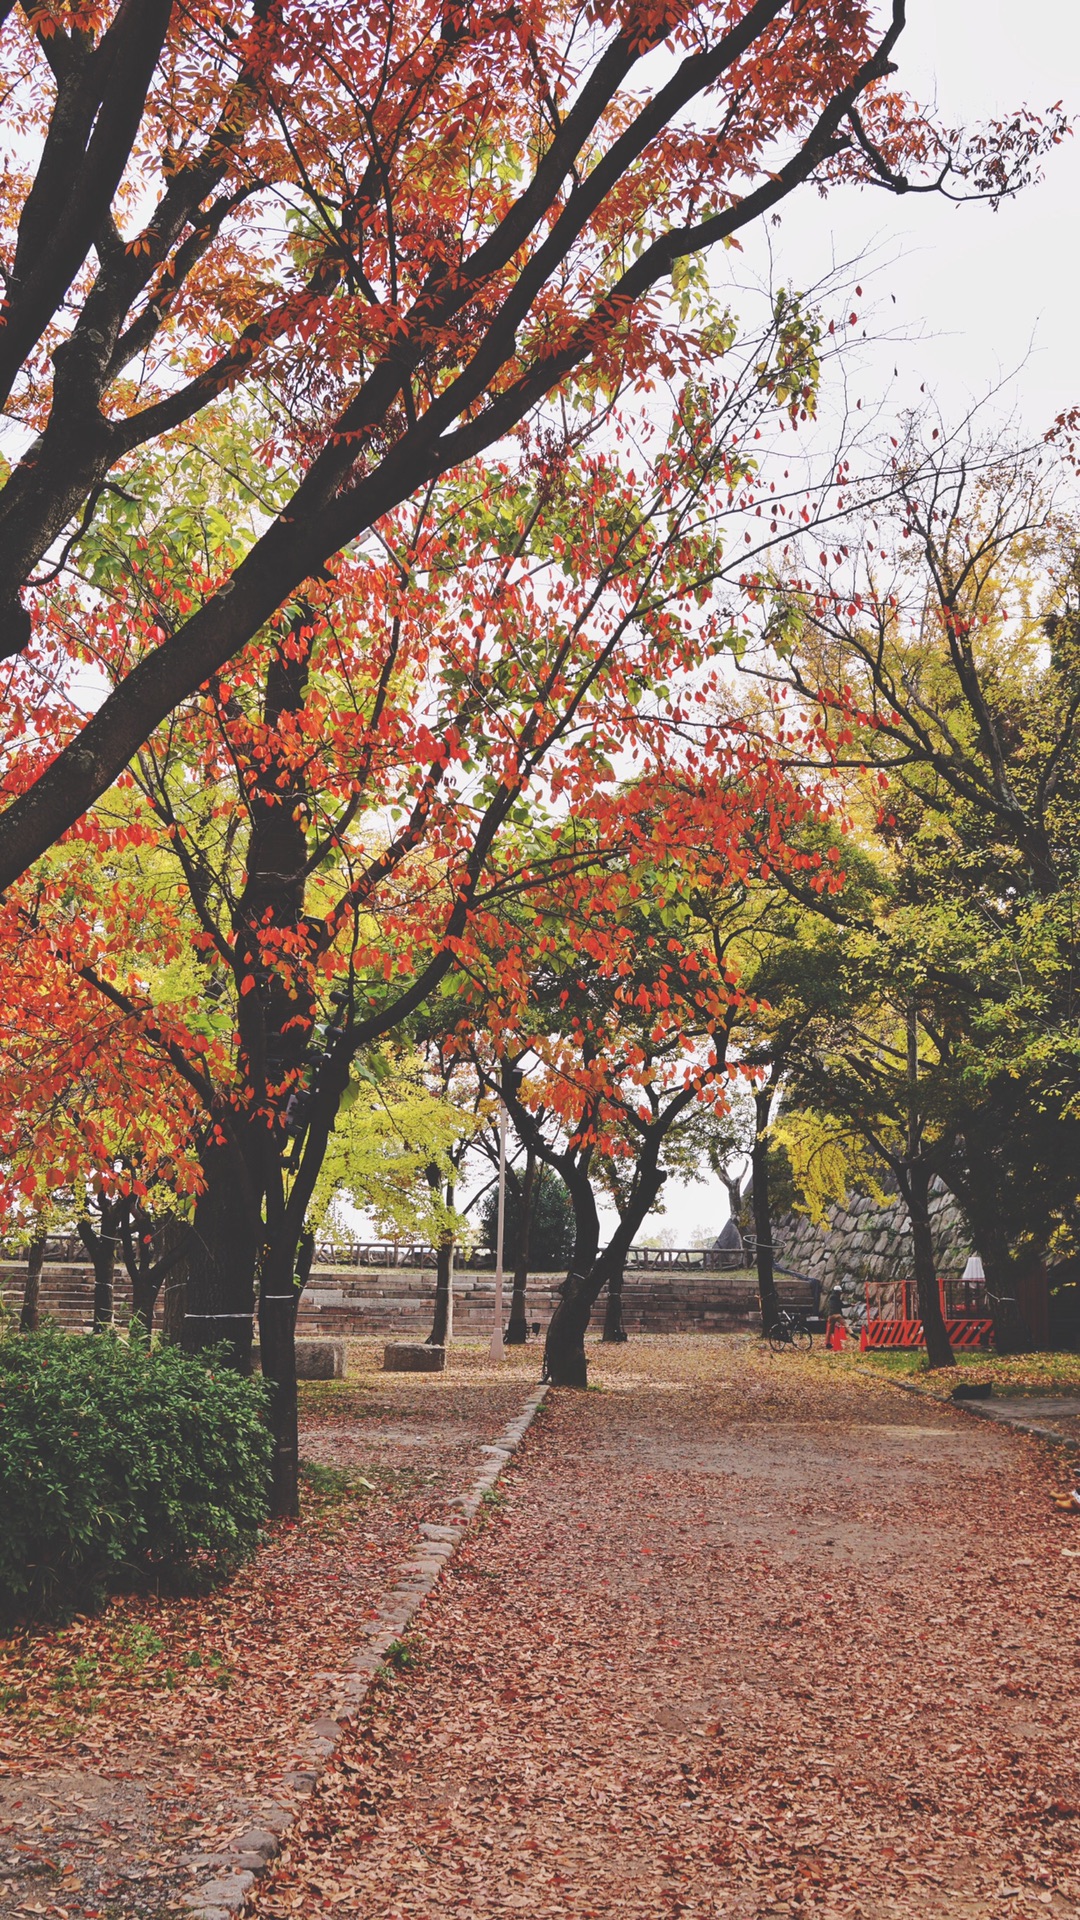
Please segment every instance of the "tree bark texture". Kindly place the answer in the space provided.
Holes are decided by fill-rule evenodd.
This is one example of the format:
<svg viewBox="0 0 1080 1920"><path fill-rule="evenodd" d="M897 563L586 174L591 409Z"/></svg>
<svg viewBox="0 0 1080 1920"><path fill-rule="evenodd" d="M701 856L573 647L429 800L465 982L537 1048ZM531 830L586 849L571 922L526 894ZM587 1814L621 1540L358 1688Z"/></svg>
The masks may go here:
<svg viewBox="0 0 1080 1920"><path fill-rule="evenodd" d="M549 1325L545 1344L544 1375L553 1385L584 1389L588 1384L587 1358L584 1344L593 1306L603 1283L594 1284L592 1274L580 1274L572 1268L558 1290L559 1299Z"/></svg>
<svg viewBox="0 0 1080 1920"><path fill-rule="evenodd" d="M120 1224L123 1253L132 1291L132 1307L128 1340L151 1346L154 1314L163 1281L183 1255L187 1233L180 1222L166 1218L156 1225L143 1206L134 1202L123 1214ZM179 1233L169 1232L170 1228L179 1229Z"/></svg>
<svg viewBox="0 0 1080 1920"><path fill-rule="evenodd" d="M187 1305L188 1256L192 1231L190 1223L174 1220L166 1223L163 1233L163 1249L177 1252L177 1257L166 1274L162 1286L162 1307L160 1337L164 1343L180 1346L184 1343L184 1327Z"/></svg>
<svg viewBox="0 0 1080 1920"><path fill-rule="evenodd" d="M531 1234L537 1184L538 1162L534 1144L527 1141L525 1169L519 1184L518 1199L518 1244L512 1283L510 1312L505 1337L505 1345L525 1344L529 1335L526 1308L526 1294L531 1252Z"/></svg>
<svg viewBox="0 0 1080 1920"><path fill-rule="evenodd" d="M553 1385L587 1387L587 1365L584 1344L593 1306L607 1275L595 1281L599 1243L599 1221L589 1176L578 1167L559 1164L572 1202L575 1226L574 1251L566 1279L558 1289L559 1299L549 1325L545 1342L544 1375Z"/></svg>
<svg viewBox="0 0 1080 1920"><path fill-rule="evenodd" d="M129 1328L129 1339L138 1340L147 1346L151 1344L154 1314L160 1283L143 1265L132 1278L132 1310Z"/></svg>
<svg viewBox="0 0 1080 1920"><path fill-rule="evenodd" d="M233 1145L210 1142L200 1155L205 1188L197 1200L188 1246L182 1345L190 1352L224 1346L226 1363L245 1375L251 1374L256 1278L259 1250L257 1228L243 1199L248 1177L239 1164L239 1152Z"/></svg>
<svg viewBox="0 0 1080 1920"><path fill-rule="evenodd" d="M268 1421L273 1439L271 1509L275 1517L296 1517L299 1511L298 1410L295 1342L295 1323L299 1292L294 1276L297 1250L267 1247L263 1255L259 1301L260 1364L268 1392Z"/></svg>
<svg viewBox="0 0 1080 1920"><path fill-rule="evenodd" d="M114 1319L115 1268L119 1242L119 1225L123 1201L102 1197L99 1201L99 1220L97 1228L88 1216L77 1221L78 1234L91 1258L94 1276L93 1317L93 1333L100 1333L112 1327Z"/></svg>
<svg viewBox="0 0 1080 1920"><path fill-rule="evenodd" d="M243 1373L251 1372L253 1321L257 1299L261 1365L268 1392L268 1420L273 1438L272 1510L276 1516L294 1516L299 1503L295 1334L299 1262L312 1257L314 1241L305 1235L306 1204L345 1083L325 1076L319 1087L307 1057L316 1011L312 988L302 973L290 979L266 960L264 941L275 932L302 947L310 929L304 912L308 848L305 774L284 751L254 758L245 771L249 828L242 890L232 912L232 963L237 985L238 1064L248 1099L223 1111L202 1156L205 1189L197 1201L188 1262L185 1344L195 1350L226 1342L228 1362ZM267 665L262 716L271 738L304 706L309 667L304 611ZM308 1143L317 1138L322 1151L307 1156L305 1177L286 1178L285 1164L298 1108Z"/></svg>
<svg viewBox="0 0 1080 1920"><path fill-rule="evenodd" d="M432 1327L425 1344L436 1346L447 1346L453 1337L453 1278L454 1244L452 1232L441 1234L436 1250L436 1281ZM440 1186L442 1177L437 1166L433 1164L428 1171L428 1182L434 1191ZM451 1178L446 1184L445 1203L448 1212L454 1208L455 1192L454 1182Z"/></svg>
<svg viewBox="0 0 1080 1920"><path fill-rule="evenodd" d="M628 1339L623 1316L623 1268L612 1271L607 1283L604 1321L602 1335L602 1343L619 1344L626 1343Z"/></svg>
<svg viewBox="0 0 1080 1920"><path fill-rule="evenodd" d="M766 1086L755 1093L755 1134L752 1152L752 1198L755 1233L755 1252L762 1334L767 1336L778 1320L780 1307L775 1278L769 1184L769 1152L768 1131L772 1100L772 1089Z"/></svg>
<svg viewBox="0 0 1080 1920"><path fill-rule="evenodd" d="M918 1010L913 999L907 1014L907 1153L897 1170L900 1185L912 1226L914 1266L920 1313L930 1368L956 1365L942 1310L929 1208L930 1167L922 1151L923 1125L919 1093Z"/></svg>
<svg viewBox="0 0 1080 1920"><path fill-rule="evenodd" d="M591 1187L585 1180L592 1211L585 1207L583 1194L579 1229L576 1235L574 1266L559 1291L560 1299L549 1325L545 1348L545 1377L555 1386L585 1387L588 1383L584 1342L593 1306L604 1287L620 1283L628 1250L646 1215L652 1210L664 1181L658 1162L664 1135L660 1131L646 1139L638 1163L631 1198L624 1208L612 1239L602 1253L598 1250L599 1224ZM580 1251L591 1244L592 1256L589 1267L577 1266ZM578 1201L574 1184L567 1182L575 1208L575 1221L579 1222Z"/></svg>
<svg viewBox="0 0 1080 1920"><path fill-rule="evenodd" d="M445 1346L451 1342L453 1327L453 1267L454 1245L452 1235L441 1236L436 1253L436 1285L432 1328L426 1344Z"/></svg>
<svg viewBox="0 0 1080 1920"><path fill-rule="evenodd" d="M40 1322L40 1286L46 1246L46 1233L42 1230L34 1235L27 1248L27 1263L23 1297L20 1314L20 1331L24 1333L37 1332Z"/></svg>
<svg viewBox="0 0 1080 1920"><path fill-rule="evenodd" d="M962 1169L951 1162L944 1176L964 1209L975 1250L983 1264L988 1305L993 1324L993 1341L996 1352L1006 1355L1031 1351L1032 1338L1018 1303L1018 1271L1003 1220L998 1185L1000 1174L972 1130L964 1129L964 1165Z"/></svg>
<svg viewBox="0 0 1080 1920"><path fill-rule="evenodd" d="M920 1159L905 1170L902 1186L912 1228L914 1266L919 1306L927 1352L928 1364L931 1368L953 1367L956 1363L942 1310L929 1208L930 1173L926 1163Z"/></svg>

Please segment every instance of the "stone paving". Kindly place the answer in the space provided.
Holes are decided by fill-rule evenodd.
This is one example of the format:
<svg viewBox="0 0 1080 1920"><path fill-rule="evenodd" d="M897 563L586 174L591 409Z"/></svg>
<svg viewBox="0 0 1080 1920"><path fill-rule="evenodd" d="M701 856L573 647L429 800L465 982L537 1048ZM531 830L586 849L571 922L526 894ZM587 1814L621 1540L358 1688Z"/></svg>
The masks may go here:
<svg viewBox="0 0 1080 1920"><path fill-rule="evenodd" d="M983 1416L1025 1430L1033 1424L1058 1433L1064 1438L1080 1441L1080 1395L1034 1395L995 1395L992 1399L978 1403Z"/></svg>

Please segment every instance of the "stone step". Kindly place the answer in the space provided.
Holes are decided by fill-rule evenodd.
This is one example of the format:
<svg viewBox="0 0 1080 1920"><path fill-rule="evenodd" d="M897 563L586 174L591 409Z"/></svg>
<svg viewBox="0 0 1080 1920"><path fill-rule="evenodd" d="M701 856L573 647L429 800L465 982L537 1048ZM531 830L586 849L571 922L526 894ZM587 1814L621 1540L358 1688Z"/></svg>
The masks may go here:
<svg viewBox="0 0 1080 1920"><path fill-rule="evenodd" d="M314 1269L298 1312L298 1331L305 1334L413 1333L430 1323L435 1285L434 1272L426 1267L364 1270ZM753 1276L744 1270L705 1273L670 1268L663 1271L629 1270L623 1280L623 1314L628 1330L659 1332L746 1326L754 1323L758 1311ZM40 1293L40 1314L67 1328L89 1327L93 1317L93 1273L89 1266L55 1262L43 1269ZM493 1275L466 1269L454 1275L454 1322L459 1333L486 1334L491 1328L496 1284ZM561 1273L531 1275L526 1294L526 1319L545 1328L555 1308ZM16 1314L21 1304L25 1275L23 1263L0 1262L0 1299ZM130 1287L122 1269L114 1282L114 1319L125 1325L130 1313ZM801 1281L780 1279L778 1293L784 1303L808 1305L810 1289ZM504 1280L504 1309L509 1314L510 1280Z"/></svg>

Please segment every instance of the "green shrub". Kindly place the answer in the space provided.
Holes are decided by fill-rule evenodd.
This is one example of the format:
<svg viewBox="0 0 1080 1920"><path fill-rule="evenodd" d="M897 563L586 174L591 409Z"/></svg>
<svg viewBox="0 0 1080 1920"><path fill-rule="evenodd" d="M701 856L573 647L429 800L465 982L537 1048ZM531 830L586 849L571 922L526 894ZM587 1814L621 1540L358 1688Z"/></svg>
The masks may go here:
<svg viewBox="0 0 1080 1920"><path fill-rule="evenodd" d="M74 1336L50 1331L0 1340L0 1615L8 1617L61 1613L98 1604L109 1589L150 1581L182 1586L197 1586L232 1570L253 1551L266 1516L270 1453L263 1384L231 1373L208 1356L191 1357L168 1345L149 1354L110 1335Z"/></svg>

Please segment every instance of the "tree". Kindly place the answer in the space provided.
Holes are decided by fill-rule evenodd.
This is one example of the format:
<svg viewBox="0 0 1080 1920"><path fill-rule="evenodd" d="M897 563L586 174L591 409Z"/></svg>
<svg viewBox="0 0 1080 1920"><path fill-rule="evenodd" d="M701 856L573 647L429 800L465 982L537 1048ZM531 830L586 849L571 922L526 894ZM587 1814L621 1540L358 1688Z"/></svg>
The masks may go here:
<svg viewBox="0 0 1080 1920"><path fill-rule="evenodd" d="M530 1272L565 1270L572 1253L574 1241L574 1215L564 1184L552 1168L540 1163L534 1141L526 1143L524 1165L520 1172L508 1161L506 1169L507 1180L504 1258L512 1267L511 1304L505 1334L507 1345L522 1345L527 1339L526 1289ZM485 1246L495 1251L497 1231L497 1192L492 1188L486 1195L480 1213Z"/></svg>
<svg viewBox="0 0 1080 1920"><path fill-rule="evenodd" d="M59 976L89 989L186 1090L200 1175L186 1270L186 1339L197 1344L229 1337L236 1365L249 1365L252 1311L258 1296L263 1371L274 1384L278 1502L285 1511L296 1499L293 1335L298 1250L353 1062L403 1025L467 957L474 921L490 889L527 890L549 876L501 860L500 833L528 818L523 797L532 785L578 804L588 795L601 828L613 791L609 754L632 745L650 765L678 712L678 692L642 699L665 675L694 669L706 687L719 675L711 657L731 643L728 612L705 603L709 582L723 566L727 495L751 470L729 441L733 426L809 400L815 358L792 359L799 323L787 307L770 324L771 355L748 364L745 382L688 385L643 474L571 432L564 454L528 483L514 470L466 471L431 493L418 512L383 521L380 556L349 562L350 599L327 587L258 637L229 679L219 679L147 744L113 800L88 819L33 907ZM91 628L98 664L123 663L131 631L166 622L227 507L231 539L240 542L259 505L226 429L199 454L232 476L205 492L196 518L159 475L140 495L141 569L131 576L109 503L86 545L93 581L129 598L124 628L73 605L64 616ZM94 920L69 913L68 864L91 855L100 898ZM68 996L65 1027L85 1026L85 1001ZM114 509L125 527L135 509L121 501Z"/></svg>
<svg viewBox="0 0 1080 1920"><path fill-rule="evenodd" d="M515 1186L509 1182L509 1167L504 1250L507 1261L514 1265L524 1250L531 1271L553 1271L565 1266L573 1246L573 1216L564 1185L549 1169L541 1167L535 1178L531 1211L526 1210L524 1178L519 1178ZM485 1198L480 1214L484 1246L494 1251L497 1206L495 1194L492 1190Z"/></svg>
<svg viewBox="0 0 1080 1920"><path fill-rule="evenodd" d="M714 0L663 12L546 4L519 18L501 4L429 1L373 19L365 0L315 10L294 0L182 9L162 0L78 9L56 0L46 7L0 9L6 109L20 162L3 199L0 390L27 437L0 489L0 646L11 665L6 806L0 822L0 888L7 887L100 798L168 715L210 681L315 580L349 594L337 556L431 483L517 431L557 387L570 404L628 381L639 391L682 359L684 340L662 288L688 309L699 256L770 212L801 187L865 182L889 191L964 191L996 200L1023 182L1065 123L1017 115L968 141L939 132L890 87L904 0L878 20L837 0L754 0L736 11ZM274 394L273 432L253 409L251 449L284 484L249 549L187 576L167 618L119 660L112 689L87 721L57 699L51 596L100 507L129 495L131 464L189 430L226 394L258 388Z"/></svg>
<svg viewBox="0 0 1080 1920"><path fill-rule="evenodd" d="M1017 1255L1073 1247L1079 1191L1068 1144L1078 1109L1075 1030L1077 873L1074 847L1080 815L1080 673L1077 650L1075 517L1063 470L1050 456L980 448L965 440L941 452L928 430L913 422L895 457L900 486L893 521L878 510L874 545L863 540L846 573L786 585L786 660L764 669L819 705L837 764L857 782L859 766L875 768L881 791L859 802L864 832L875 844L892 899L877 935L921 956L916 1006L929 1051L920 1042L920 1073L933 1072L936 1122L933 1165L964 1205L988 1278L998 1345L1006 1352L1026 1339L1013 1306Z"/></svg>
<svg viewBox="0 0 1080 1920"><path fill-rule="evenodd" d="M671 1170L703 1161L715 1123L710 1110L727 1111L727 1086L740 1071L728 1052L744 998L730 944L745 922L742 885L748 874L816 856L792 853L788 839L813 810L814 798L787 778L761 738L740 729L725 752L688 772L679 766L621 791L624 842L595 859L596 825L576 816L547 830L564 852L557 888L533 888L522 908L488 918L487 976L476 967L482 1007L472 1056L493 1094L501 1090L518 1134L564 1180L573 1205L576 1231L571 1267L548 1331L544 1363L555 1384L584 1385L587 1375L584 1339L594 1304L605 1287L617 1296L627 1252ZM596 1192L600 1186L613 1198L620 1220L607 1246L601 1250ZM621 1337L621 1317L615 1308L606 1335ZM723 926L724 903L731 894L732 926ZM699 905L702 893L710 897L711 917Z"/></svg>
<svg viewBox="0 0 1080 1920"><path fill-rule="evenodd" d="M374 1215L377 1232L394 1238L439 1240L445 1231L453 1232L461 1223L442 1199L442 1189L453 1176L455 1151L472 1137L476 1121L427 1084L421 1054L388 1043L370 1050L356 1062L351 1083L341 1103L306 1217L310 1228L323 1232L343 1201Z"/></svg>
<svg viewBox="0 0 1080 1920"><path fill-rule="evenodd" d="M814 750L814 735L780 723L773 751L795 764L784 773L796 802L785 815L783 842L773 826L768 859L755 865L743 860L717 875L707 863L691 874L679 903L680 927L708 953L713 967L734 993L726 1056L742 1077L719 1114L713 1114L705 1145L706 1160L727 1186L732 1213L750 1210L762 1330L767 1335L780 1314L773 1235L775 1177L785 1161L776 1139L776 1115L781 1110L789 1067L816 1015L835 1006L838 978L837 923L865 893L865 862L845 848L833 788L799 787L800 765ZM726 1169L734 1155L750 1159L750 1180L745 1191ZM746 725L760 728L763 715L747 708Z"/></svg>
<svg viewBox="0 0 1080 1920"><path fill-rule="evenodd" d="M76 1229L94 1268L93 1327L99 1332L113 1326L115 1270L121 1253L133 1287L133 1333L149 1331L161 1282L178 1267L179 1252L161 1244L167 1218L179 1223L188 1214L198 1175L190 1094L141 1022L113 1004L87 998L86 966L93 940L106 930L112 964L122 972L133 960L133 946L124 936L123 921L154 914L152 888L137 902L114 889L114 875L101 872L90 848L73 844L44 862L29 904L9 903L7 924L18 933L8 946L5 988L0 1015L0 1205L32 1235L22 1320L26 1331L34 1327L46 1232ZM161 1015L173 1015L166 984L172 956L165 938L149 963Z"/></svg>
<svg viewBox="0 0 1080 1920"><path fill-rule="evenodd" d="M174 1017L175 928L164 924L155 886L131 888L130 875L102 868L91 846L74 844L50 856L29 893L0 907L6 933L4 994L0 998L0 1202L8 1213L52 1215L54 1197L89 1192L117 1194L134 1180L146 1187L158 1182L181 1197L191 1194L199 1166L190 1146L194 1110L189 1089L163 1056L164 1029L150 1031L138 1016L91 991L86 964L107 949L110 967L123 977L139 959L143 988L150 988L165 1028Z"/></svg>

